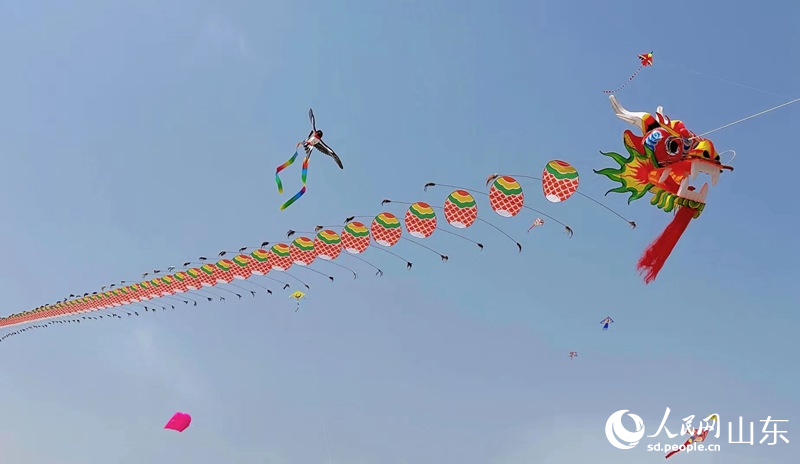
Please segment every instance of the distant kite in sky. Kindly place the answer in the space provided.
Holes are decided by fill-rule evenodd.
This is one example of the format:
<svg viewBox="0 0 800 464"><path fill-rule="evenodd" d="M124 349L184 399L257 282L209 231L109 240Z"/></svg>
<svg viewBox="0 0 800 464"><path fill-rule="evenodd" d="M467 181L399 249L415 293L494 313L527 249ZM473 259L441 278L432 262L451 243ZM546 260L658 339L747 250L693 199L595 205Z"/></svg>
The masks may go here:
<svg viewBox="0 0 800 464"><path fill-rule="evenodd" d="M569 358L572 359L578 357L578 352L574 351L571 351L569 354Z"/></svg>
<svg viewBox="0 0 800 464"><path fill-rule="evenodd" d="M313 149L317 149L320 152L334 159L338 166L343 170L343 164L338 156L322 139L324 131L316 129L313 109L309 109L309 117L312 128L306 140L297 144L295 152L290 159L276 169L275 178L279 193L283 193L283 187L279 175L281 171L291 165L296 159L298 155L301 145L306 153L302 166L301 174L302 188L291 198L279 208L284 210L302 196L306 190L306 184L309 161Z"/></svg>
<svg viewBox="0 0 800 464"><path fill-rule="evenodd" d="M638 59L640 60L640 66L629 78L622 86L614 90L604 90L604 93L611 94L618 92L634 79L641 70L646 67L653 65L653 52L651 52L638 55Z"/></svg>
<svg viewBox="0 0 800 464"><path fill-rule="evenodd" d="M669 452L665 455L665 459L668 459L682 450L688 448L691 444L704 442L708 435L710 430L715 427L719 427L717 414L713 414L706 419L706 421L711 420L712 422L710 428L702 427L695 430L686 429L684 433L691 435L683 444L682 446Z"/></svg>
<svg viewBox="0 0 800 464"><path fill-rule="evenodd" d="M545 223L543 219L537 217L533 222L531 226L529 227L528 232L530 232L530 230L536 227L542 226Z"/></svg>
<svg viewBox="0 0 800 464"><path fill-rule="evenodd" d="M173 416L164 427L166 429L182 432L188 428L191 423L192 419L190 415L182 412L176 412Z"/></svg>
<svg viewBox="0 0 800 464"><path fill-rule="evenodd" d="M613 319L609 316L610 317L606 317L602 322L601 320L600 324L603 324L603 330L607 330L609 328L609 324L614 323Z"/></svg>
<svg viewBox="0 0 800 464"><path fill-rule="evenodd" d="M300 306L300 299L304 298L305 294L300 291L296 291L290 295L290 298L294 298L295 299L297 303L296 312L299 310Z"/></svg>

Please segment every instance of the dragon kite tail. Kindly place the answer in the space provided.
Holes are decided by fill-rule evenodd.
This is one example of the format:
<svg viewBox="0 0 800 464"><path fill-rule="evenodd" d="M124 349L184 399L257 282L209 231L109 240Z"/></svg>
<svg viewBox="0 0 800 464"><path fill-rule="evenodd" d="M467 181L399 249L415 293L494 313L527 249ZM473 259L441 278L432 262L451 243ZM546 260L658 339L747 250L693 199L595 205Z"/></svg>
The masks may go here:
<svg viewBox="0 0 800 464"><path fill-rule="evenodd" d="M627 86L639 73L645 66L643 65L636 70L622 86L614 90L604 90L603 92L606 94L613 94L618 92Z"/></svg>
<svg viewBox="0 0 800 464"><path fill-rule="evenodd" d="M691 221L699 212L691 207L679 207L670 223L656 240L652 242L642 255L637 264L637 270L644 274L645 283L650 283L655 279L673 250L679 240Z"/></svg>

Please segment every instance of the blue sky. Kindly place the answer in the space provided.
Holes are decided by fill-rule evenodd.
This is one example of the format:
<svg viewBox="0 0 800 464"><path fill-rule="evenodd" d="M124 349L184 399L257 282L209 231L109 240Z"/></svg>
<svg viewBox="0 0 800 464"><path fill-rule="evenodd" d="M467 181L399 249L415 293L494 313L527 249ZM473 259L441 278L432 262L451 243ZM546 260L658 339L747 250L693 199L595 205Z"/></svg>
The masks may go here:
<svg viewBox="0 0 800 464"><path fill-rule="evenodd" d="M183 462L290 463L634 463L663 459L657 452L612 449L602 432L607 417L618 409L631 409L653 434L667 406L673 433L685 416L719 413L723 423L722 451L672 457L697 463L789 463L800 413L796 392L797 266L797 208L792 176L800 167L792 147L800 106L791 106L713 135L718 150L736 149L735 172L725 173L655 283L644 287L634 268L639 255L671 218L642 200L627 206L623 195L609 195L604 201L640 224L636 230L582 197L547 205L534 181L525 182L528 203L569 224L576 232L571 240L552 222L526 235L533 213L501 219L478 197L482 215L524 243L522 255L502 235L479 223L467 233L487 245L482 254L471 244L440 233L424 243L451 256L446 264L425 250L403 242L394 250L415 263L411 271L385 252L363 255L386 271L381 279L354 258L340 261L360 271L358 281L331 265L316 267L337 277L334 283L310 272L294 272L312 286L298 313L286 292L127 319L53 328L13 338L0 349L0 460L14 464ZM346 216L404 211L379 202L385 198L442 204L447 189L421 190L429 180L479 189L490 172L538 175L548 159L567 159L582 173L581 192L599 197L614 185L590 170L614 165L597 151L622 151L623 122L614 117L603 89L619 86L637 68L636 54L654 49L656 65L643 71L618 97L629 110L653 112L658 105L699 133L797 97L800 59L785 48L800 41L795 23L800 6L791 2L676 2L660 7L639 2L367 2L142 2L85 1L80 6L38 1L0 3L2 196L5 219L0 224L2 314L9 314L204 255L284 237L285 230L340 223ZM327 157L313 157L306 195L283 213L277 207L298 188L299 165L284 171L285 196L278 196L272 175L308 130L308 106L346 166L342 172ZM788 419L790 445L729 445L727 422ZM181 435L160 429L176 409L192 413L193 426ZM617 321L607 333L597 323L608 314Z"/></svg>

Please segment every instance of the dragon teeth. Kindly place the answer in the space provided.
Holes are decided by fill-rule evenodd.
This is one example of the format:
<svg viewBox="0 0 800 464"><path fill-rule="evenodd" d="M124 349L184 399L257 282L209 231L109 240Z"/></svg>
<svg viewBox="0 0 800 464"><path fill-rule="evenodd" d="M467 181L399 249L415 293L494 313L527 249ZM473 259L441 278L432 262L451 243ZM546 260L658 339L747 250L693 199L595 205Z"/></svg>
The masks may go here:
<svg viewBox="0 0 800 464"><path fill-rule="evenodd" d="M680 185L677 195L681 197L686 197L686 195L688 191L687 187L688 183L688 178L684 178Z"/></svg>
<svg viewBox="0 0 800 464"><path fill-rule="evenodd" d="M659 179L659 183L664 183L669 175L671 171L671 168L666 168Z"/></svg>

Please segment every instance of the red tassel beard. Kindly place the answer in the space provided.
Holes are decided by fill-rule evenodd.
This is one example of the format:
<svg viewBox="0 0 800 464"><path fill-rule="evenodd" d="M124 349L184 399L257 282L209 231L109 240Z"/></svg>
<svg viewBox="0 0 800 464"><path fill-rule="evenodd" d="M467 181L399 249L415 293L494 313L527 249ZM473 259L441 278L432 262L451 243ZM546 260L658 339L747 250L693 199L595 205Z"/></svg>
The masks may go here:
<svg viewBox="0 0 800 464"><path fill-rule="evenodd" d="M671 222L656 240L652 242L648 248L644 251L637 264L637 270L644 275L645 284L651 283L657 276L679 240L691 221L696 211L688 207L679 207Z"/></svg>

